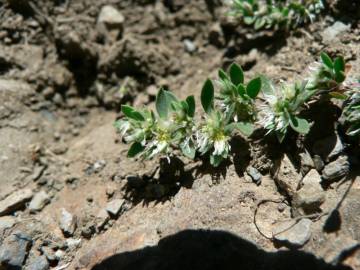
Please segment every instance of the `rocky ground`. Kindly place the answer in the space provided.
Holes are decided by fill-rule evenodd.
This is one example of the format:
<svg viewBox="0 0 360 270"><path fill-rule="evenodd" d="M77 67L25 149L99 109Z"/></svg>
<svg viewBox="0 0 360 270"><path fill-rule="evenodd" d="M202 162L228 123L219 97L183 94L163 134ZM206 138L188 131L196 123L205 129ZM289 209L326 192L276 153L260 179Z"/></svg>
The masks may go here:
<svg viewBox="0 0 360 270"><path fill-rule="evenodd" d="M126 159L127 145L122 144L113 126L121 104L128 103L137 106L152 106L157 90L161 86L171 89L181 98L193 93L198 98L203 81L208 77L215 78L218 68L227 66L234 61L242 65L248 76L263 73L276 80L291 80L305 77L308 66L317 59L320 52L325 51L333 55L342 54L352 67L349 76L356 76L360 70L359 44L360 38L359 5L355 2L333 1L331 12L309 26L287 34L268 31L254 32L241 26L225 15L226 7L218 0L145 0L51 1L9 0L0 2L0 269L93 269L144 269L208 269L204 265L218 256L221 263L216 269L231 269L226 252L220 248L228 247L235 258L245 256L240 250L249 248L254 265L236 261L238 269L261 269L259 258L263 258L267 269L291 269L281 261L289 263L296 257L298 266L308 269L332 269L330 264L343 263L353 269L360 269L360 195L358 147L337 132L331 119L338 117L338 109L319 106L316 110L330 110L329 119L320 119L314 114L315 125L309 141L299 147L294 141L281 146L269 138L265 145L255 138L248 143L240 138L233 140L234 155L228 163L218 169L213 169L202 160L173 159L169 167L164 160L137 161ZM179 263L190 254L197 265ZM207 250L212 256L202 257ZM149 245L154 248L138 251ZM251 241L247 245L241 238Z"/></svg>

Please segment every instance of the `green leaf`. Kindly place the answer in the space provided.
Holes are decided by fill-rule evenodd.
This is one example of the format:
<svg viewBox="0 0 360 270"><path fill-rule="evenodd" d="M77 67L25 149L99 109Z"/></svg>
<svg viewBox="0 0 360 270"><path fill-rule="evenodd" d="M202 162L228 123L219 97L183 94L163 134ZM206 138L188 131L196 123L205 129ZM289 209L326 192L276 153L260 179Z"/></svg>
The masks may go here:
<svg viewBox="0 0 360 270"><path fill-rule="evenodd" d="M253 99L257 96L261 89L261 78L259 77L254 79L249 82L246 88L247 95Z"/></svg>
<svg viewBox="0 0 360 270"><path fill-rule="evenodd" d="M259 30L259 29L263 28L266 22L265 18L261 18L263 17L256 19L254 26L255 30Z"/></svg>
<svg viewBox="0 0 360 270"><path fill-rule="evenodd" d="M231 82L237 86L238 85L244 82L244 75L243 71L241 67L235 63L233 63L230 67L229 72L231 80Z"/></svg>
<svg viewBox="0 0 360 270"><path fill-rule="evenodd" d="M229 80L228 76L224 70L223 69L219 69L218 74L219 77L223 80Z"/></svg>
<svg viewBox="0 0 360 270"><path fill-rule="evenodd" d="M280 143L282 143L286 135L286 129L282 130L277 130L276 132L276 136L278 139Z"/></svg>
<svg viewBox="0 0 360 270"><path fill-rule="evenodd" d="M210 158L210 164L215 167L218 167L221 163L223 161L223 157L218 155L211 155Z"/></svg>
<svg viewBox="0 0 360 270"><path fill-rule="evenodd" d="M136 142L134 143L133 143L128 151L127 156L130 158L134 157L140 153L146 148L140 144L142 143Z"/></svg>
<svg viewBox="0 0 360 270"><path fill-rule="evenodd" d="M254 129L254 127L252 123L246 122L235 122L237 123L232 123L227 125L225 128L225 132L231 132L236 129L236 130L240 131L243 135L247 137L251 135L253 133Z"/></svg>
<svg viewBox="0 0 360 270"><path fill-rule="evenodd" d="M329 55L324 52L322 52L320 56L322 61L326 67L327 66L329 69L333 69L334 65L333 66L333 62L329 56Z"/></svg>
<svg viewBox="0 0 360 270"><path fill-rule="evenodd" d="M171 107L172 103L175 102L175 103L179 102L178 100L172 93L161 88L158 93L157 97L156 98L156 108L157 112L160 117L160 118L165 119L168 117L168 112Z"/></svg>
<svg viewBox="0 0 360 270"><path fill-rule="evenodd" d="M292 128L292 129L301 134L307 134L310 130L310 125L307 120L300 118L299 118L295 116L290 116L289 121L290 125Z"/></svg>
<svg viewBox="0 0 360 270"><path fill-rule="evenodd" d="M191 159L194 159L195 158L196 150L194 146L194 145L185 146L182 144L181 143L180 148L183 154L187 157Z"/></svg>
<svg viewBox="0 0 360 270"><path fill-rule="evenodd" d="M264 94L271 95L275 95L275 87L271 80L265 76L261 75L260 77L261 81L262 90Z"/></svg>
<svg viewBox="0 0 360 270"><path fill-rule="evenodd" d="M334 61L334 67L335 73L342 72L340 71L344 72L345 70L345 62L343 58L344 57L337 57Z"/></svg>
<svg viewBox="0 0 360 270"><path fill-rule="evenodd" d="M157 112L160 117L161 118L166 119L168 115L168 111L170 104L168 101L168 98L164 89L161 88L158 93L156 99L156 108Z"/></svg>
<svg viewBox="0 0 360 270"><path fill-rule="evenodd" d="M331 92L329 93L331 97L341 100L345 100L349 97L348 96L342 93L336 92Z"/></svg>
<svg viewBox="0 0 360 270"><path fill-rule="evenodd" d="M190 96L186 98L186 102L187 102L189 108L188 111L188 116L193 117L194 117L195 111L195 100L194 96Z"/></svg>
<svg viewBox="0 0 360 270"><path fill-rule="evenodd" d="M209 79L207 79L202 89L201 96L201 103L204 110L207 114L210 114L214 107L214 87L211 80Z"/></svg>
<svg viewBox="0 0 360 270"><path fill-rule="evenodd" d="M342 71L338 71L340 72L336 72L335 75L335 80L337 83L341 83L345 80L346 76L344 72Z"/></svg>
<svg viewBox="0 0 360 270"><path fill-rule="evenodd" d="M138 121L145 121L145 119L141 113L137 111L132 107L127 105L122 105L121 107L121 111L123 112L125 116L131 119Z"/></svg>
<svg viewBox="0 0 360 270"><path fill-rule="evenodd" d="M240 83L237 87L237 91L240 96L244 96L244 95L246 91L245 92L245 87L241 84Z"/></svg>

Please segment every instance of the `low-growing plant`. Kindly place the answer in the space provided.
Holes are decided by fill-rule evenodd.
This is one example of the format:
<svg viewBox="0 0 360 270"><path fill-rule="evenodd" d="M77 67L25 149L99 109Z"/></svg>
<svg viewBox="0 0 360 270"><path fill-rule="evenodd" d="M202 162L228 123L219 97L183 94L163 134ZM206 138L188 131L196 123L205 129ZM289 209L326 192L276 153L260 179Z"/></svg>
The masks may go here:
<svg viewBox="0 0 360 270"><path fill-rule="evenodd" d="M214 98L214 87L212 82L208 79L204 85L201 94L201 104L206 114L204 121L200 124L196 135L198 148L200 153L203 154L210 152L210 163L215 167L219 165L222 161L228 157L231 148L229 142L235 131L239 131L246 136L252 135L253 127L249 120L248 115L253 112L252 105L248 112L245 111L248 107L247 103L243 104L241 99L247 97L247 94L237 92L239 87L243 85L243 74L240 67L234 65L230 68L231 82L224 71L220 71L222 87L219 98L222 110L218 110L215 105ZM239 110L246 115L244 122L237 118L237 105ZM223 83L230 87L225 92ZM258 85L258 92L262 86ZM228 109L229 105L232 109ZM242 105L245 108L240 108ZM237 71L233 72L235 68Z"/></svg>
<svg viewBox="0 0 360 270"><path fill-rule="evenodd" d="M260 119L260 123L264 128L268 130L268 133L274 132L281 143L284 140L289 126L295 131L301 134L307 134L310 129L310 125L306 119L301 118L298 116L305 103L316 93L316 90L308 90L306 87L306 81L301 83L289 84L283 83L279 86L275 86L272 81L265 77L262 78L263 86L263 91L265 103L262 107L262 118Z"/></svg>
<svg viewBox="0 0 360 270"><path fill-rule="evenodd" d="M128 152L128 157L134 157L140 154L141 158L149 159L158 154L163 154L167 156L171 155L175 149L180 149L187 157L194 158L195 154L195 143L193 135L195 106L195 100L193 96L189 96L186 100L180 101L170 92L160 89L156 99L156 107L157 115L152 111L146 109L138 110L130 106L122 105L122 111L125 117L117 121L116 126L119 130L125 141L132 144Z"/></svg>
<svg viewBox="0 0 360 270"><path fill-rule="evenodd" d="M230 14L240 18L245 24L254 26L255 30L258 30L264 28L268 29L272 28L279 29L291 29L297 27L297 26L314 20L324 7L322 0L233 0Z"/></svg>
<svg viewBox="0 0 360 270"><path fill-rule="evenodd" d="M301 112L308 108L307 104L315 96L326 94L336 98L347 99L346 106L343 113L347 123L349 135L360 135L360 87L343 86L346 76L346 69L345 62L342 57L331 59L327 54L322 53L319 61L311 71L311 75L309 79L291 84L283 82L276 85L269 79L262 75L245 83L243 69L236 64L232 64L227 72L221 69L218 73L219 78L216 82L220 89L216 94L213 82L209 79L204 83L200 97L202 106L205 113L201 120L195 117L195 100L193 96L189 96L184 100L180 100L169 91L160 89L156 98L156 113L150 110L144 109L137 110L131 106L123 105L122 110L124 117L116 122L117 127L126 142L132 143L128 153L129 157L139 156L145 159L149 159L160 153L168 157L178 149L186 156L193 159L198 151L202 155L209 154L211 164L216 167L229 156L231 148L230 143L231 138L239 132L244 136L251 136L256 122L270 133L274 133L280 142L284 140L289 128L301 134L307 134L311 128L311 124L301 116ZM258 101L258 94L262 89L263 99ZM262 102L260 106L256 105Z"/></svg>
<svg viewBox="0 0 360 270"><path fill-rule="evenodd" d="M314 89L323 90L327 91L331 93L339 93L338 91L340 86L345 80L346 76L345 69L345 62L343 57L336 57L333 61L329 55L323 52L320 57L322 59L318 62L315 62L310 68L311 76L306 87L308 89Z"/></svg>
<svg viewBox="0 0 360 270"><path fill-rule="evenodd" d="M342 114L342 118L343 118L345 123L344 123L347 127L346 134L350 136L360 136L360 80L356 81L350 85L350 89L346 94L348 95L348 99L345 101L345 105Z"/></svg>

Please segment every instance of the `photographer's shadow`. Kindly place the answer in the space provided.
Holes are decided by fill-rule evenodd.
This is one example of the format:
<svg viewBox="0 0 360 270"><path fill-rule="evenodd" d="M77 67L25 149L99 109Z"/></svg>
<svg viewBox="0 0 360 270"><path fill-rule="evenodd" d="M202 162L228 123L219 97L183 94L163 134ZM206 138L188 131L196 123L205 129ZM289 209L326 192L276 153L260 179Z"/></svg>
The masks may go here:
<svg viewBox="0 0 360 270"><path fill-rule="evenodd" d="M351 270L352 268L341 265L331 265L318 258L311 254L300 251L280 251L272 253L267 252L259 248L252 243L227 232L221 231L191 230L185 230L174 235L166 237L159 241L157 246L149 247L139 250L117 254L104 260L91 269L96 270L164 270L261 270Z"/></svg>

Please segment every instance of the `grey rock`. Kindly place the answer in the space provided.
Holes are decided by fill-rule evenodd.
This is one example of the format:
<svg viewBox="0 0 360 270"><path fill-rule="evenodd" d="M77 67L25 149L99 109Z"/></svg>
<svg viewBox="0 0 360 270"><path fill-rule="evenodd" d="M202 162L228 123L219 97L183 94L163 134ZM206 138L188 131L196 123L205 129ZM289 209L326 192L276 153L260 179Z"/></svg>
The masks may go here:
<svg viewBox="0 0 360 270"><path fill-rule="evenodd" d="M101 171L106 165L106 161L104 160L100 160L96 161L93 165L93 169L95 173L97 173Z"/></svg>
<svg viewBox="0 0 360 270"><path fill-rule="evenodd" d="M324 180L331 181L333 181L340 178L345 176L349 173L349 169L350 165L349 166L348 158L345 156L341 156L334 161L330 163L325 166L322 172L322 176Z"/></svg>
<svg viewBox="0 0 360 270"><path fill-rule="evenodd" d="M46 258L45 256L37 256L33 259L32 259L26 269L27 270L45 270L49 269L49 263Z"/></svg>
<svg viewBox="0 0 360 270"><path fill-rule="evenodd" d="M326 28L325 29L322 34L321 33L324 42L327 43L331 42L340 34L349 30L350 30L351 24L347 25L339 21L336 21L334 24Z"/></svg>
<svg viewBox="0 0 360 270"><path fill-rule="evenodd" d="M5 269L21 269L23 263L32 242L31 238L27 235L21 232L15 232L5 239L0 248L0 265L5 266Z"/></svg>
<svg viewBox="0 0 360 270"><path fill-rule="evenodd" d="M15 225L16 221L16 219L14 217L10 216L2 216L4 217L0 217L0 235L1 233L1 232L7 229L11 228Z"/></svg>
<svg viewBox="0 0 360 270"><path fill-rule="evenodd" d="M296 215L302 215L311 214L318 211L321 205L325 200L325 193L320 183L321 181L321 177L318 172L313 168L304 178L302 182L303 185L300 190L296 192L293 198L292 203Z"/></svg>
<svg viewBox="0 0 360 270"><path fill-rule="evenodd" d="M101 230L106 224L109 220L110 218L108 213L105 209L101 209L97 215L96 218L96 226L98 230Z"/></svg>
<svg viewBox="0 0 360 270"><path fill-rule="evenodd" d="M310 239L311 235L311 227L312 221L309 219L302 219L298 222L294 221L289 221L281 223L277 227L273 232L274 237L276 240L288 245L296 247L300 247L306 244L306 242Z"/></svg>
<svg viewBox="0 0 360 270"><path fill-rule="evenodd" d="M24 190L19 190L13 193L0 202L0 216L3 216L13 212L20 209L24 207L26 202L30 200L33 196L33 193L31 189L22 189Z"/></svg>
<svg viewBox="0 0 360 270"><path fill-rule="evenodd" d="M109 5L105 5L107 6L103 6L99 14L98 19L98 23L102 23L106 25L107 27L111 28L115 28L122 29L125 18L124 17L117 9Z"/></svg>
<svg viewBox="0 0 360 270"><path fill-rule="evenodd" d="M66 244L67 248L71 251L77 249L79 246L80 248L81 243L81 239L76 239L70 238L66 240Z"/></svg>
<svg viewBox="0 0 360 270"><path fill-rule="evenodd" d="M56 260L55 253L54 255L54 251L51 247L47 246L42 246L41 249L42 255L43 253L45 257L46 257L48 261L52 262Z"/></svg>
<svg viewBox="0 0 360 270"><path fill-rule="evenodd" d="M66 210L67 209L62 208L61 211L61 215L59 225L65 236L71 236L75 232L77 224L77 221L76 216L73 215Z"/></svg>
<svg viewBox="0 0 360 270"><path fill-rule="evenodd" d="M183 41L184 47L187 52L192 53L196 51L197 49L197 48L193 41L192 41L188 39L184 39Z"/></svg>
<svg viewBox="0 0 360 270"><path fill-rule="evenodd" d="M90 239L92 235L96 232L95 224L92 222L88 222L88 223L84 225L81 232L82 236L88 239Z"/></svg>
<svg viewBox="0 0 360 270"><path fill-rule="evenodd" d="M42 210L45 206L47 204L50 202L50 197L45 191L41 191L37 193L36 193L29 205L29 208L31 212L34 212Z"/></svg>
<svg viewBox="0 0 360 270"><path fill-rule="evenodd" d="M59 261L64 257L65 253L65 252L59 249L59 250L56 251L54 255L56 260Z"/></svg>
<svg viewBox="0 0 360 270"><path fill-rule="evenodd" d="M279 161L273 174L274 179L279 186L291 197L296 193L297 187L301 180L301 176L296 170L293 164L287 155L285 154L282 159L282 160Z"/></svg>
<svg viewBox="0 0 360 270"><path fill-rule="evenodd" d="M306 175L311 169L315 167L314 162L309 153L307 151L305 152L300 154L301 172L304 175Z"/></svg>
<svg viewBox="0 0 360 270"><path fill-rule="evenodd" d="M323 158L323 160L328 161L335 157L339 155L344 151L344 147L342 142L340 138L336 133L332 135L315 142L313 148L313 152Z"/></svg>
<svg viewBox="0 0 360 270"><path fill-rule="evenodd" d="M255 183L259 185L261 182L262 176L260 172L255 168L252 166L248 166L246 171L248 174L252 179Z"/></svg>
<svg viewBox="0 0 360 270"><path fill-rule="evenodd" d="M111 215L116 216L119 214L124 204L125 200L123 199L116 199L109 202L106 207L106 211L110 213Z"/></svg>

